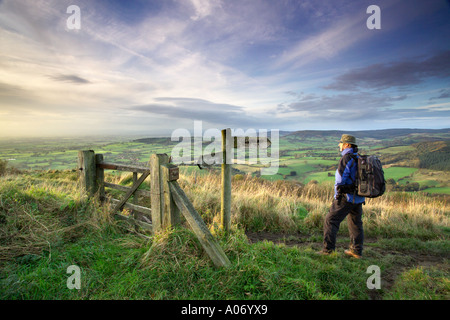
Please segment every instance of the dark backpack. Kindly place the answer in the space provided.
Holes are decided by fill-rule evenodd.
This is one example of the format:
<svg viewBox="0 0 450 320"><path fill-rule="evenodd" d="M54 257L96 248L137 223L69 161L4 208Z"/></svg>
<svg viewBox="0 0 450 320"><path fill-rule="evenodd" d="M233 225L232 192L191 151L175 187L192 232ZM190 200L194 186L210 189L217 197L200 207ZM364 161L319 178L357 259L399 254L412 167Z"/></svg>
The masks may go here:
<svg viewBox="0 0 450 320"><path fill-rule="evenodd" d="M369 198L375 198L383 195L386 189L386 182L384 177L384 173L381 162L376 156L362 155L358 155L357 176L356 180L357 190L357 195L362 196Z"/></svg>

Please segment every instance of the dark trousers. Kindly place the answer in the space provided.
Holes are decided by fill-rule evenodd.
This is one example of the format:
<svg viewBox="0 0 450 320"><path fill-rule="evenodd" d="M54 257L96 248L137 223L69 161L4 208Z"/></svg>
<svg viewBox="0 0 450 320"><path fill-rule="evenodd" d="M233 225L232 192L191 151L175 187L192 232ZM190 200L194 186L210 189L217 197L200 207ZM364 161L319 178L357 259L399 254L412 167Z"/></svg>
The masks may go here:
<svg viewBox="0 0 450 320"><path fill-rule="evenodd" d="M336 239L340 224L346 216L347 218L347 222L350 235L350 249L359 254L362 254L364 237L363 233L362 212L363 214L362 203L358 204L354 204L346 201L345 196L340 201L334 200L329 212L325 218L324 225L324 249L329 250L335 250Z"/></svg>

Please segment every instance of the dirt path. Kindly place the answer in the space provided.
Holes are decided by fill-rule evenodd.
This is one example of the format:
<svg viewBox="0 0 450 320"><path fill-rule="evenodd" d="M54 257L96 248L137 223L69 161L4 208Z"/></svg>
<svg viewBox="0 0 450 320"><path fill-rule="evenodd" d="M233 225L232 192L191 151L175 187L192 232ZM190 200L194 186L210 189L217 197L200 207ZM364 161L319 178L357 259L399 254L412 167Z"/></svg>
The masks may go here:
<svg viewBox="0 0 450 320"><path fill-rule="evenodd" d="M384 271L381 283L382 288L384 293L389 292L394 284L398 276L408 269L419 267L429 268L430 267L437 267L441 269L449 269L448 262L446 265L445 260L450 260L450 255L445 256L424 254L413 251L399 251L371 246L371 250L383 255L392 255L400 257L409 257L409 262L396 264L389 269ZM245 232L250 243L254 243L262 241L270 241L276 244L284 244L287 246L308 246L318 251L322 249L322 242L316 241L312 241L309 235L279 233L261 232ZM381 294L378 290L368 290L369 297L373 300L380 300L383 298ZM346 243L337 243L336 248L341 251L348 248ZM377 238L369 238L364 240L365 243L377 243ZM399 261L405 261L405 259L399 259Z"/></svg>

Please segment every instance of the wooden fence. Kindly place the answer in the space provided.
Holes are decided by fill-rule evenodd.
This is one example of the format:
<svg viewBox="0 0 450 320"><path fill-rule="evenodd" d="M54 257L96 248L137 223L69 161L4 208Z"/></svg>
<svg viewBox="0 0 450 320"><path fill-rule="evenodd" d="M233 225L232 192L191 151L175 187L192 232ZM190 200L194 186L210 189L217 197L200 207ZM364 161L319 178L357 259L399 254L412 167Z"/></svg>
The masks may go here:
<svg viewBox="0 0 450 320"><path fill-rule="evenodd" d="M110 199L112 206L112 213L124 219L128 219L143 228L149 230L153 233L163 230L168 227L180 224L182 214L196 235L204 249L216 266L228 266L230 262L222 249L210 232L202 219L178 183L179 173L179 167L169 163L169 157L165 154L152 154L150 160L149 167L130 166L105 162L102 154L96 154L91 150L78 152L78 166L80 173L80 181L82 189L91 197L98 196L102 202L107 200L105 188L110 188L122 191L125 195L120 199ZM105 181L104 170L116 170L133 172L133 185L129 187L111 183ZM136 200L139 196L150 197L150 207L140 206ZM148 176L150 179L150 192L138 189ZM132 210L134 215L127 216L121 213L124 208ZM229 208L227 207L228 216L224 225L229 226ZM129 201L134 194L134 200ZM227 180L231 179L227 176ZM231 185L229 193L231 193Z"/></svg>

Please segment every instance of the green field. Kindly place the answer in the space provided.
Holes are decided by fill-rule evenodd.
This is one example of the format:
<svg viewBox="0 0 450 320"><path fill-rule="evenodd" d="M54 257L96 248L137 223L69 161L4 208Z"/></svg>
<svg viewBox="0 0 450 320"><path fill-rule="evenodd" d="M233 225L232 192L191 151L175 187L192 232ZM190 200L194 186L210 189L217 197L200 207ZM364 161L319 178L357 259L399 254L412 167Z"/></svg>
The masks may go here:
<svg viewBox="0 0 450 320"><path fill-rule="evenodd" d="M335 172L333 171L330 171L326 172L317 172L309 174L303 181L305 184L311 181L316 181L320 183L329 181L333 181L334 183L335 177Z"/></svg>
<svg viewBox="0 0 450 320"><path fill-rule="evenodd" d="M60 170L76 168L78 150L85 149L91 149L103 154L105 161L136 165L147 165L151 153L166 153L170 155L173 147L179 142L172 142L167 138L147 139L139 140L129 137L105 137L96 139L81 137L81 138L56 139L26 139L0 140L0 160L7 160L9 167L21 170ZM279 137L279 169L277 174L268 176L261 176L267 180L290 180L305 184L314 180L318 182L333 181L335 172L340 156L337 146L337 138L332 136L322 136L318 133L307 137L292 135ZM404 138L410 144L404 144L402 138L378 140L371 138L362 139L360 154L374 154L379 156L381 160L386 159L385 170L386 180L393 179L398 188L404 188L406 184L419 184L419 190L426 189L428 193L449 194L448 189L450 181L450 176L447 171L431 170L417 167L417 160L411 159L416 151L415 145L410 143L412 138L408 136ZM259 162L253 165L248 164L249 159L246 158L247 164L234 164L234 174L250 174L257 177L262 166ZM192 172L196 171L200 174L204 174L205 170L200 170L195 166L185 166L185 170ZM442 137L438 133L435 137ZM213 169L218 170L220 166Z"/></svg>
<svg viewBox="0 0 450 320"><path fill-rule="evenodd" d="M445 194L449 195L450 193L450 187L437 187L433 188L429 188L425 190L426 192L431 193L441 194Z"/></svg>
<svg viewBox="0 0 450 320"><path fill-rule="evenodd" d="M385 148L379 147L372 151L375 152L378 154L391 154L408 151L415 151L415 148L411 146L398 146L394 147L389 147Z"/></svg>
<svg viewBox="0 0 450 320"><path fill-rule="evenodd" d="M387 179L391 178L397 181L397 180L405 178L410 176L418 170L417 168L394 167L393 167L389 167L389 168L384 169L385 177Z"/></svg>

